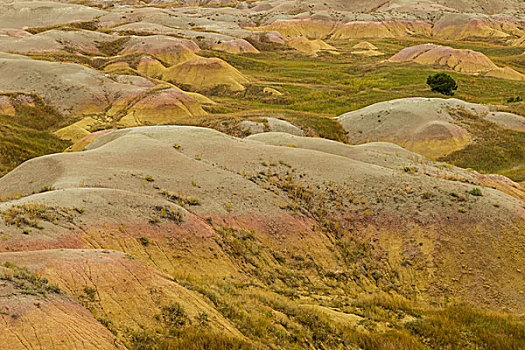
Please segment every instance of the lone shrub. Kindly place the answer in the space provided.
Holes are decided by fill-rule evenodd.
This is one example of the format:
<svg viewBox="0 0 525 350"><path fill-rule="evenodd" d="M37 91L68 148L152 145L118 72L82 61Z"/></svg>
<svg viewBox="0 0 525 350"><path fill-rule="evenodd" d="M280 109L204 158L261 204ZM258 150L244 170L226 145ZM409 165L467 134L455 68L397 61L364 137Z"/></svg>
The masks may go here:
<svg viewBox="0 0 525 350"><path fill-rule="evenodd" d="M478 188L474 188L468 192L471 193L469 194L476 196L481 196L483 195L480 189Z"/></svg>
<svg viewBox="0 0 525 350"><path fill-rule="evenodd" d="M176 302L172 302L167 306L162 307L162 318L167 326L175 328L184 326L186 324L187 318L186 314L180 304Z"/></svg>
<svg viewBox="0 0 525 350"><path fill-rule="evenodd" d="M140 237L139 239L140 243L144 246L148 246L149 244L149 239L146 237Z"/></svg>
<svg viewBox="0 0 525 350"><path fill-rule="evenodd" d="M458 89L458 87L454 79L449 75L445 73L438 73L427 78L427 85L431 86L432 91L438 92L445 95L450 96L454 95L454 91Z"/></svg>

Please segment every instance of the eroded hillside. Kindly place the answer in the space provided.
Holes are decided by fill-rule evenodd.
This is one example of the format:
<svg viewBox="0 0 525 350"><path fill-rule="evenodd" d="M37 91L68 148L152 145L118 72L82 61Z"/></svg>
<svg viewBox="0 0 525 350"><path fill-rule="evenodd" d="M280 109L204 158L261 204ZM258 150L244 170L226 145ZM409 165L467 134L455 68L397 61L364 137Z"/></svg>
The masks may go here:
<svg viewBox="0 0 525 350"><path fill-rule="evenodd" d="M348 307L370 295L402 303L419 310L416 304L459 299L485 308L522 313L523 291L512 287L523 284L523 274L515 267L522 265L524 218L523 193L517 184L432 162L386 142L353 147L336 142L267 132L242 140L207 129L188 127L145 127L114 132L98 137L85 152L54 155L32 160L0 179L2 191L22 198L1 204L3 241L1 259L36 271L76 297L107 322L122 341L131 345L141 331L154 337L156 327L171 328L157 317L175 301L188 317L179 327L196 327L208 331L219 331L241 341L265 345L279 340L284 347L344 343L340 333L319 335L320 330L297 313L311 309L328 326L353 335L356 347L365 337L401 336L400 329L386 327L384 318L370 319L373 336L360 329L365 319L357 306L352 313ZM263 322L272 331L264 333L244 322ZM278 336L282 321L288 323L287 337ZM416 333L406 337L415 344L421 341ZM407 326L421 318L407 315ZM242 299L251 307L234 306ZM501 191L484 186L499 185Z"/></svg>
<svg viewBox="0 0 525 350"><path fill-rule="evenodd" d="M0 1L0 318L0 348L23 349L519 349L525 348L525 187L525 7L521 1L348 1L334 0L320 1L99 1ZM454 98L445 98L425 84L429 75L445 72L458 83Z"/></svg>

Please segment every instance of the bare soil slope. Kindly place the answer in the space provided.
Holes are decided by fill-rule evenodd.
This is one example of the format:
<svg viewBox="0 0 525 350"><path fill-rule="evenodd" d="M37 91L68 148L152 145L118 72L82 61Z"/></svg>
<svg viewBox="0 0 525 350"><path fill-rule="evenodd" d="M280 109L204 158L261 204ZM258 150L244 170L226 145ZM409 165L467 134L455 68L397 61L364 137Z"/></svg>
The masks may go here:
<svg viewBox="0 0 525 350"><path fill-rule="evenodd" d="M50 185L54 190L3 204L5 237L2 249L31 250L41 247L98 248L118 249L133 254L142 262L171 274L188 273L216 278L251 275L251 264L263 269L252 277L271 286L278 281L266 280L265 274L282 265L265 254L280 254L287 260L294 254L309 255L317 268L301 267L299 274L310 277L309 288L320 288L331 280L325 273L354 275L355 281L343 280L361 290L376 290L390 284L401 293L414 293L424 300L436 300L444 296L520 311L523 300L519 291L508 287L521 283L522 276L514 267L522 257L518 248L522 243L524 209L522 200L482 185L489 182L519 198L524 194L519 186L502 178L490 177L426 161L421 157L389 144L353 147L323 140L299 139L299 143L289 141L289 134L261 134L258 139L278 146L232 138L211 130L187 127L150 127L116 131L103 135L90 144L90 151L49 156L28 162L0 180L2 194L38 191ZM234 232L253 232L253 239L264 254L251 263L245 261L240 266L238 259L247 259L245 253L231 251L224 229ZM363 240L375 247L361 252L376 272L373 277L334 252L341 242L358 242ZM43 203L44 214L27 212L23 203ZM8 223L12 210L21 212L20 228ZM186 207L188 211L169 206L167 199ZM136 244L141 235L148 238L149 245ZM415 290L407 287L407 278L415 282ZM29 226L30 235L20 235L24 226ZM53 220L46 219L48 210L56 214ZM477 240L465 232L476 232ZM481 196L472 190L481 187ZM395 265L399 275L391 275ZM264 256L267 263L258 262Z"/></svg>
<svg viewBox="0 0 525 350"><path fill-rule="evenodd" d="M116 340L113 334L95 319L93 315L74 300L60 291L57 286L51 285L45 280L23 268L18 267L11 262L5 263L6 254L2 254L2 266L0 273L0 318L2 322L2 330L0 334L0 342L3 348L15 350L37 347L43 349L61 349L76 348L98 350L125 349L122 343Z"/></svg>
<svg viewBox="0 0 525 350"><path fill-rule="evenodd" d="M524 131L525 118L515 114L493 111L487 106L467 103L456 99L411 98L384 102L342 115L338 118L347 132L349 143L358 144L373 141L387 141L396 143L417 153L432 157L440 157L464 148L470 143L473 136L463 127L457 123L453 114L458 110L468 111L505 128Z"/></svg>
<svg viewBox="0 0 525 350"><path fill-rule="evenodd" d="M431 44L425 44L403 49L388 60L391 62L413 62L424 65L437 65L446 67L462 73L479 74L503 79L516 80L525 80L525 76L509 67L501 68L497 66L486 56L482 53L466 49L455 49L443 46Z"/></svg>

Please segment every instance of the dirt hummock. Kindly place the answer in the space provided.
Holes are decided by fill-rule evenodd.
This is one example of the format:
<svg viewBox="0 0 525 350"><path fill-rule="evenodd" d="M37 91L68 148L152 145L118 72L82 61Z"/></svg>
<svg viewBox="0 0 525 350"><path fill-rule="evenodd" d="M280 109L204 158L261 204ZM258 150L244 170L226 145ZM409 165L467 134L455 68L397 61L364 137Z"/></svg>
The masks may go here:
<svg viewBox="0 0 525 350"><path fill-rule="evenodd" d="M376 104L351 112L341 115L337 119L343 126L347 132L349 143L358 144L374 141L382 141L393 142L420 154L431 157L441 157L464 148L471 143L472 135L456 121L452 114L459 110L473 113L481 118L492 122L504 128L520 131L524 130L525 124L525 118L516 114L494 111L488 106L469 103L456 99L422 98L405 98Z"/></svg>
<svg viewBox="0 0 525 350"><path fill-rule="evenodd" d="M187 61L171 67L163 72L162 77L165 80L194 91L210 91L216 89L224 88L228 91L237 92L243 91L247 88L245 86L250 80L228 63L218 58L198 58L193 60Z"/></svg>
<svg viewBox="0 0 525 350"><path fill-rule="evenodd" d="M310 40L306 38L302 37L297 37L289 40L288 43L289 46L303 53L316 56L319 52L328 52L333 54L337 54L337 49L320 39Z"/></svg>
<svg viewBox="0 0 525 350"><path fill-rule="evenodd" d="M2 330L0 334L0 343L4 349L25 349L37 346L42 349L63 349L78 348L95 350L100 349L126 349L126 347L84 307L57 287L27 270L10 262L6 264L6 254L1 254L0 260L2 265L0 272L0 318L2 322Z"/></svg>
<svg viewBox="0 0 525 350"><path fill-rule="evenodd" d="M449 47L431 44L424 44L403 49L398 53L389 59L390 62L413 62L424 65L437 65L446 67L462 73L476 74L510 80L525 80L525 75L522 74L509 67L501 68L495 65L488 57L481 53L468 49L456 49Z"/></svg>
<svg viewBox="0 0 525 350"><path fill-rule="evenodd" d="M330 229L344 236L336 227L340 225L355 232L375 246L385 260L384 273L393 266L406 270L411 283L407 283L403 274L391 282L402 289L415 282L420 298L437 300L446 295L498 309L503 307L522 313L523 295L509 286L524 278L515 268L524 259L515 246L523 243L524 213L522 187L503 177L492 177L430 161L391 143L383 142L352 146L331 141L270 132L239 139L205 128L169 126L126 129L101 134L83 152L52 155L28 161L0 180L2 194L41 192L42 187L50 190L0 204L0 212L19 211L27 218L18 227L3 220L0 224L4 236L0 248L4 253L0 258L12 260L52 278L74 295L79 295L84 282L100 290L100 310L125 309L125 313L111 314L117 327L154 324L154 317L127 299L127 290L155 287L165 278L149 269L172 275L184 273L205 278L242 278L250 274L235 263L221 237L226 227L237 232L252 232L262 251L270 251L284 256L309 254L317 268L296 271L315 275L320 267L328 271L340 269L341 262L331 238L317 228L322 217L336 225ZM34 219L24 208L34 208L37 202L44 213ZM177 290L179 303L187 303L184 290L174 285L168 290ZM141 274L142 286L119 274ZM99 249L120 250L136 258L128 262L121 253L106 253ZM215 329L232 327L217 314ZM74 275L91 270L92 279L86 282ZM314 201L293 196L302 187ZM443 282L463 274L463 280L443 286ZM376 289L368 283L353 286L361 290ZM206 301L187 308L211 307ZM480 189L481 196L471 195L473 188ZM265 269L280 266L278 262L272 262ZM487 291L486 283L499 297ZM106 299L101 293L115 293ZM410 258L411 265L399 264ZM433 273L428 275L430 260ZM369 277L360 276L361 283Z"/></svg>
<svg viewBox="0 0 525 350"><path fill-rule="evenodd" d="M298 136L304 136L305 132L300 128L285 120L273 117L260 117L255 120L247 120L240 122L240 126L244 129L247 134L250 135L257 134L265 132L278 132L287 133Z"/></svg>
<svg viewBox="0 0 525 350"><path fill-rule="evenodd" d="M56 132L63 139L76 141L90 133L91 128L110 119L123 125L132 126L141 125L150 123L163 124L169 123L180 117L202 116L206 114L197 99L179 89L162 86L148 87L114 81L104 74L94 69L79 64L43 61L32 59L26 56L0 53L0 89L4 92L21 92L38 96L58 113L68 120L83 119Z"/></svg>

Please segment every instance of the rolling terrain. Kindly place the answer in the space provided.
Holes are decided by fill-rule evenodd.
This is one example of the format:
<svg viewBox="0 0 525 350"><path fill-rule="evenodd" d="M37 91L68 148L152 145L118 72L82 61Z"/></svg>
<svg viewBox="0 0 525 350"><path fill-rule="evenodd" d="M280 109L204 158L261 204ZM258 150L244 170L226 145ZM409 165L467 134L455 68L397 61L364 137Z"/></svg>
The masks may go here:
<svg viewBox="0 0 525 350"><path fill-rule="evenodd" d="M374 143L361 146L350 146L327 140L306 138L279 133L264 133L242 140L203 128L187 127L143 127L123 130L98 137L84 152L59 154L31 160L0 180L5 193L19 194L20 198L1 204L3 241L1 259L37 272L80 300L110 325L119 340L130 343L142 332L154 337L156 328L173 326L155 318L175 302L181 306L187 319L179 328L196 327L208 332L227 331L233 339L291 347L318 346L325 342L342 345L348 331L357 347L368 334L351 328L364 319L360 311L349 312L345 305L368 295L395 300L412 308L418 303L456 299L491 309L522 313L523 292L510 287L524 283L521 272L524 224L523 191L509 181L435 163L388 143ZM387 327L371 337L400 336L409 330L400 324L389 330L385 318L370 319L372 329ZM274 310L264 318L269 333L259 333L254 323L251 327L243 322L257 322L263 309ZM343 332L319 334L316 323L327 317L328 326ZM305 320L295 310L317 309L319 320ZM253 310L234 309L238 300L258 300ZM415 344L422 343L415 332L403 340ZM349 319L338 326L330 317ZM199 326L199 315L206 315L205 326ZM290 329L279 331L284 321ZM484 184L502 188L492 190ZM497 217L487 214L497 210ZM161 309L148 305L149 300ZM420 312L431 312L423 306Z"/></svg>
<svg viewBox="0 0 525 350"><path fill-rule="evenodd" d="M465 349L523 349L525 345L525 7L522 1L377 0L151 1L5 1L0 1L0 319L0 349ZM426 85L428 75L445 72L458 83L454 96L443 96Z"/></svg>

